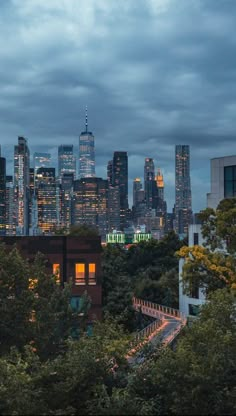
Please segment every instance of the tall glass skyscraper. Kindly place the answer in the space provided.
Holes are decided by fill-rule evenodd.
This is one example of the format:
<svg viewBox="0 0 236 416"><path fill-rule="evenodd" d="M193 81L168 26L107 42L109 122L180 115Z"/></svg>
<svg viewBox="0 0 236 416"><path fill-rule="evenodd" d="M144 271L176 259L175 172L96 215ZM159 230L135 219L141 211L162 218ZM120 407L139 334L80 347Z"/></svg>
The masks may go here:
<svg viewBox="0 0 236 416"><path fill-rule="evenodd" d="M38 169L42 167L50 167L51 163L51 154L47 153L39 152L35 152L34 155L34 166L35 174L36 174Z"/></svg>
<svg viewBox="0 0 236 416"><path fill-rule="evenodd" d="M64 174L73 174L74 179L75 179L76 173L76 161L73 150L73 145L60 145L58 148L58 175L60 179Z"/></svg>
<svg viewBox="0 0 236 416"><path fill-rule="evenodd" d="M36 177L37 189L37 197L38 219L38 227L42 234L50 234L54 230L57 225L57 217L58 219L57 210L57 192L56 185L55 168L38 168Z"/></svg>
<svg viewBox="0 0 236 416"><path fill-rule="evenodd" d="M107 232L108 222L107 214L108 200L108 181L100 178L82 178L84 179L75 180L73 189L72 212L72 224L75 225L87 224L98 228L100 234L104 239Z"/></svg>
<svg viewBox="0 0 236 416"><path fill-rule="evenodd" d="M16 231L17 235L29 235L29 178L30 156L30 152L28 147L27 140L23 137L18 137L18 144L14 148L14 179L15 197L15 201L17 209L16 218Z"/></svg>
<svg viewBox="0 0 236 416"><path fill-rule="evenodd" d="M7 175L6 178L6 235L15 235L16 233L16 207L14 199L14 193L13 176L11 175Z"/></svg>
<svg viewBox="0 0 236 416"><path fill-rule="evenodd" d="M192 202L191 191L190 168L190 150L189 145L176 145L175 152L175 227L175 231L180 235L187 235L188 230L188 226L191 222L192 216Z"/></svg>
<svg viewBox="0 0 236 416"><path fill-rule="evenodd" d="M6 159L2 157L1 156L1 148L0 150L0 235L5 235L6 233Z"/></svg>
<svg viewBox="0 0 236 416"><path fill-rule="evenodd" d="M113 158L113 186L117 186L119 188L120 202L120 227L122 231L126 227L127 223L128 201L128 159L127 152L123 151L115 151Z"/></svg>
<svg viewBox="0 0 236 416"><path fill-rule="evenodd" d="M81 133L79 140L79 178L94 177L95 177L95 152L94 137L92 133L88 131L88 127L87 108L86 110L86 116L85 131Z"/></svg>
<svg viewBox="0 0 236 416"><path fill-rule="evenodd" d="M153 208L153 198L155 183L155 169L154 162L152 158L145 158L144 171L144 186L145 196L146 206L148 210Z"/></svg>

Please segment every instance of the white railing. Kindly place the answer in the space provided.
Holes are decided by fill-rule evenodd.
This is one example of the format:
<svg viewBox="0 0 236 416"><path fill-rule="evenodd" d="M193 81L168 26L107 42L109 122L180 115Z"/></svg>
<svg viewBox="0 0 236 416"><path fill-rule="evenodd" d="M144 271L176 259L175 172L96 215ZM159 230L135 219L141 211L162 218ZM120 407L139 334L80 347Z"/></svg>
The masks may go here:
<svg viewBox="0 0 236 416"><path fill-rule="evenodd" d="M163 317L163 315L167 315L172 317L173 318L183 320L185 319L185 315L178 310L173 308L162 305L157 304L149 301L147 301L133 297L133 306L136 310L140 308L141 308L142 313L155 317Z"/></svg>

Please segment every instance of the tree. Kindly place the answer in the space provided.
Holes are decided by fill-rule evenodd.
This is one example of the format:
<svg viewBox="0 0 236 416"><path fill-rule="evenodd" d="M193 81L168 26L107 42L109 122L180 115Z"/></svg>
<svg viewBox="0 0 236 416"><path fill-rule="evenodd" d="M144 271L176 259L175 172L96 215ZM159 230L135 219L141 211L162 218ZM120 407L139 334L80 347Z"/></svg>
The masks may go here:
<svg viewBox="0 0 236 416"><path fill-rule="evenodd" d="M2 354L9 352L11 347L15 346L22 351L25 345L31 343L38 352L39 356L45 359L60 352L66 339L70 336L72 321L74 318L70 305L71 289L69 284L62 288L56 282L55 276L48 274L45 265L45 258L40 253L36 256L34 262L31 264L26 260L22 258L16 247L12 250L8 252L3 244L0 247L0 331L1 335L0 352Z"/></svg>
<svg viewBox="0 0 236 416"><path fill-rule="evenodd" d="M9 351L10 347L15 345L21 348L32 339L32 323L31 318L34 300L33 294L29 289L29 280L31 276L30 269L28 262L23 259L15 247L11 252L7 253L4 245L2 243L0 246L0 335L1 333L0 352L3 353Z"/></svg>
<svg viewBox="0 0 236 416"><path fill-rule="evenodd" d="M20 354L12 349L10 354L0 359L0 385L1 401L0 406L1 414L83 414L90 414L95 411L96 406L100 399L97 395L102 390L111 396L114 388L118 388L124 383L122 375L127 373L128 365L125 357L130 344L130 339L112 319L104 323L97 323L94 327L93 336L81 335L80 341L68 341L67 349L64 354L42 363L32 349L28 347Z"/></svg>
<svg viewBox="0 0 236 416"><path fill-rule="evenodd" d="M236 284L236 274L235 270L236 262L236 257L228 256L221 252L213 252L204 247L198 246L194 246L190 247L182 247L177 254L180 258L184 258L185 262L183 266L182 275L183 282L189 283L186 286L186 291L191 290L191 287L196 285L204 290L207 294L213 290L227 286L234 288Z"/></svg>
<svg viewBox="0 0 236 416"><path fill-rule="evenodd" d="M126 388L127 394L132 397L152 404L153 408L153 414L194 415L216 415L235 414L236 408L235 396L236 392L236 312L234 295L226 289L221 289L211 294L208 303L202 306L199 318L190 328L186 329L174 352L168 348L161 349L155 356L136 369L133 375L129 378L129 382Z"/></svg>
<svg viewBox="0 0 236 416"><path fill-rule="evenodd" d="M206 245L210 247L213 251L217 248L223 248L225 242L228 253L234 254L236 250L236 198L228 198L230 199L225 199L220 202L216 210L209 208L203 211L198 215L202 223L202 232L203 236L206 240Z"/></svg>

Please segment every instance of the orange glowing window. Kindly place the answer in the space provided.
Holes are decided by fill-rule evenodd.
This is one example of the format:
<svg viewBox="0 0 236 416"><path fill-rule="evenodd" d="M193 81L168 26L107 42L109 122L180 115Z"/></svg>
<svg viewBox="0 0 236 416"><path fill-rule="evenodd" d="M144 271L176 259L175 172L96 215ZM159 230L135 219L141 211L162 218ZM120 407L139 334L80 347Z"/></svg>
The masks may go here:
<svg viewBox="0 0 236 416"><path fill-rule="evenodd" d="M81 263L77 263L76 265L75 263L75 284L78 285L84 285L86 284L85 279L85 264Z"/></svg>
<svg viewBox="0 0 236 416"><path fill-rule="evenodd" d="M60 264L53 264L53 275L55 276L56 282L58 285L60 282Z"/></svg>
<svg viewBox="0 0 236 416"><path fill-rule="evenodd" d="M89 285L94 285L96 284L96 280L95 276L96 272L96 264L94 263L90 263L89 266Z"/></svg>

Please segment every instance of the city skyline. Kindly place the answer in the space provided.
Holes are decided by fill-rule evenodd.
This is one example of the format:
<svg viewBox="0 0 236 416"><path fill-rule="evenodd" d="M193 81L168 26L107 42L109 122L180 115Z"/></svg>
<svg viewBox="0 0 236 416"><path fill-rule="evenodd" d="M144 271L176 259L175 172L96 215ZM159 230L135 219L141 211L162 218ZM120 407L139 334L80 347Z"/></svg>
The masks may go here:
<svg viewBox="0 0 236 416"><path fill-rule="evenodd" d="M234 114L236 106L236 85L234 43L234 17L236 13L236 1L216 2L209 0L141 0L137 3L132 0L118 2L86 0L65 2L51 0L49 4L35 0L8 0L0 3L1 27L1 69L0 73L1 91L0 107L1 111L0 125L2 152L8 163L13 164L12 147L17 137L22 135L28 139L31 152L47 152L52 154L53 167L56 167L57 145L70 143L77 147L79 135L84 124L84 106L88 105L91 128L96 138L96 176L106 178L106 165L115 150L127 151L129 156L129 184L130 196L133 178L140 176L144 158L151 157L164 173L168 208L174 205L174 144L182 143L191 146L191 163L193 211L206 207L206 195L210 190L210 158L236 154L235 140L236 122Z"/></svg>

